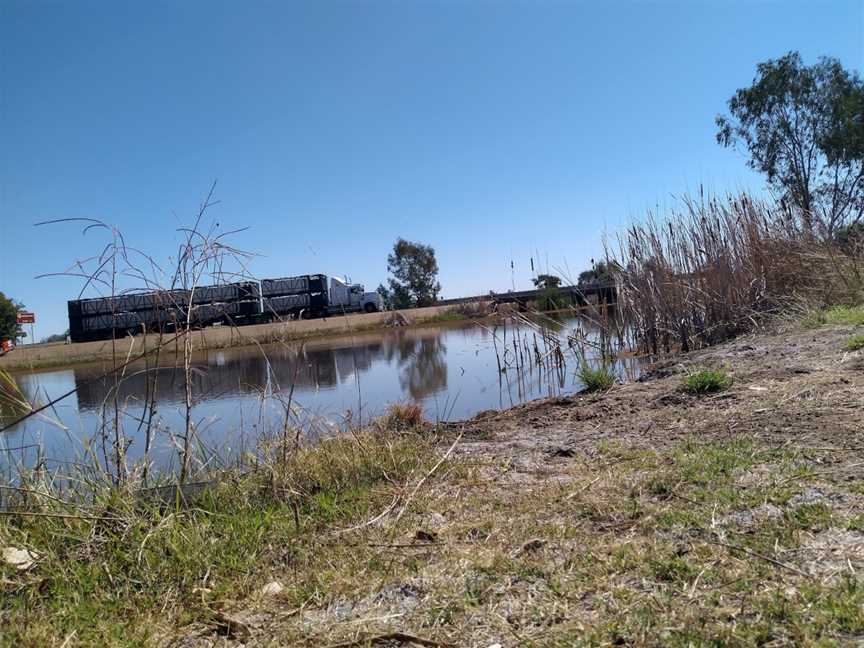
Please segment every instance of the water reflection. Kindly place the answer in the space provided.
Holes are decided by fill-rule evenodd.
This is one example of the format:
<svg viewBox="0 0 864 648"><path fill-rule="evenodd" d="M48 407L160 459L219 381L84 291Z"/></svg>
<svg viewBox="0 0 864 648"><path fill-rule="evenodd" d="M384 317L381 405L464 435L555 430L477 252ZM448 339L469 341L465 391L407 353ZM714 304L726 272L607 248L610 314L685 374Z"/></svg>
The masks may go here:
<svg viewBox="0 0 864 648"><path fill-rule="evenodd" d="M384 355L388 361L396 360L399 372L400 387L414 400L419 401L447 389L447 365L445 359L447 348L442 338L438 335L416 338L409 335L400 335L396 342L386 345Z"/></svg>
<svg viewBox="0 0 864 648"><path fill-rule="evenodd" d="M292 403L303 413L303 422L338 423L345 411L361 412L363 420L382 412L389 403L411 400L422 404L429 418L463 419L485 409L505 407L530 399L578 389L573 358L565 365L554 365L546 340L559 339L566 352L575 320L559 319L540 332L523 321L513 320L495 329L469 324L381 331L288 345L273 345L212 351L195 356L192 383L196 425L206 443L221 447L242 445L237 434L260 435L281 427L286 411L273 396L291 394ZM30 399L43 401L75 388L77 393L51 409L51 416L63 424L50 426L44 418L31 419L0 438L0 446L14 447L38 441L47 456L69 456L99 429L102 408L112 405L115 393L123 413L124 434L131 440L129 458L142 455L142 420L152 416L162 440L164 457L173 453L171 434L184 429L185 380L182 365L164 364L155 368L139 362L128 367L122 379L99 378L110 366L92 366L17 375L18 385ZM507 364L503 349L521 364L499 371L499 361ZM543 363L531 364L538 351Z"/></svg>

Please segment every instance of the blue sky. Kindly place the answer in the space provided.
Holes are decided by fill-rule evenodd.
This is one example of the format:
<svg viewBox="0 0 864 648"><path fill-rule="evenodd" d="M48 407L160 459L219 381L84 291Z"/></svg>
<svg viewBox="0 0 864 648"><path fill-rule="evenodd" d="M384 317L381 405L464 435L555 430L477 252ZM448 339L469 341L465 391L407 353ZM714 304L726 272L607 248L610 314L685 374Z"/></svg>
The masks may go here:
<svg viewBox="0 0 864 648"><path fill-rule="evenodd" d="M165 261L176 249L177 225L189 222L214 178L221 203L210 212L223 229L250 227L232 242L259 254L250 267L260 277L319 272L348 275L372 289L386 278L386 256L398 235L436 247L444 297L529 286L529 258L576 273L601 252L601 235L703 184L714 192L762 187L740 156L714 142L714 119L734 90L752 81L756 63L798 48L808 63L827 54L860 71L864 62L864 5L860 2L517 3L501 2L43 2L0 0L0 290L22 301L38 315L36 338L66 329L65 301L78 293L78 280L33 278L98 252L105 240L67 224L34 229L37 220L92 216L119 226L129 242Z"/></svg>

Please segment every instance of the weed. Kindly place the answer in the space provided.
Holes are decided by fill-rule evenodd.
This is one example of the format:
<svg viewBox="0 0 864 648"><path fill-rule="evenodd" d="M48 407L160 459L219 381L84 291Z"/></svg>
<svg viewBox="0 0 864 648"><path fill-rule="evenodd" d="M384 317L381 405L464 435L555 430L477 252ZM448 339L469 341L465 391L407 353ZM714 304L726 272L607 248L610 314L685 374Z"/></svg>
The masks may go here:
<svg viewBox="0 0 864 648"><path fill-rule="evenodd" d="M847 341L845 347L848 351L857 351L864 348L864 334L860 334L850 337Z"/></svg>
<svg viewBox="0 0 864 648"><path fill-rule="evenodd" d="M733 382L731 377L722 369L702 369L691 373L684 377L682 381L682 388L686 391L693 394L702 394L719 392L728 388Z"/></svg>
<svg viewBox="0 0 864 648"><path fill-rule="evenodd" d="M432 463L432 444L419 437L371 430L352 437L337 437L294 453L285 469L228 475L195 498L193 507L179 509L111 488L88 504L85 515L78 518L78 504L68 507L49 499L34 515L0 517L0 546L26 547L40 558L26 578L0 561L0 583L5 583L0 608L0 645L51 645L74 632L77 645L142 645L154 640L155 625L149 618L156 614L165 622L184 624L207 617L209 600L242 597L261 585L268 569L281 564L305 565L312 559L312 548L321 530L349 527L380 512L393 498L387 487ZM332 571L303 568L284 593L286 600L303 602L332 587ZM386 560L376 567L375 555L354 557L364 565L351 567L364 572L389 570Z"/></svg>
<svg viewBox="0 0 864 648"><path fill-rule="evenodd" d="M419 427L423 422L423 411L422 406L416 403L394 403L389 406L380 423L385 429L396 430L405 430Z"/></svg>
<svg viewBox="0 0 864 648"><path fill-rule="evenodd" d="M809 312L803 319L803 324L809 328L814 328L827 325L844 325L859 326L864 325L864 306L851 306L842 305L829 308Z"/></svg>
<svg viewBox="0 0 864 648"><path fill-rule="evenodd" d="M587 362L583 362L580 366L576 376L584 386L585 391L592 392L609 390L615 383L615 375L610 367L604 363L595 368L590 366Z"/></svg>

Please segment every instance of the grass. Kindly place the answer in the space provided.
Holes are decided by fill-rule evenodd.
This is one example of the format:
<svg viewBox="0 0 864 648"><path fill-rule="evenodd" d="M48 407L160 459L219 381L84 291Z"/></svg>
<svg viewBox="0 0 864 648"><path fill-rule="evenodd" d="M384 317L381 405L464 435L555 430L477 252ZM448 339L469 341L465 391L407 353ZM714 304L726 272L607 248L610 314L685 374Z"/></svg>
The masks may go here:
<svg viewBox="0 0 864 648"><path fill-rule="evenodd" d="M688 393L697 394L703 394L714 393L725 390L732 385L733 379L722 369L710 369L706 368L692 372L685 376L682 380L682 389Z"/></svg>
<svg viewBox="0 0 864 648"><path fill-rule="evenodd" d="M623 644L678 646L776 643L829 645L864 632L864 585L823 563L807 549L814 534L861 527L862 511L849 516L830 507L842 497L795 505L792 499L814 481L810 452L787 446L762 446L747 437L711 442L687 440L661 451L607 443L551 480L507 484L493 477L501 471L498 459L475 454L430 474L442 452L422 436L379 433L331 440L297 455L284 481L240 475L204 495L191 509L168 510L121 497L98 502L98 513L119 521L8 517L0 523L3 543L30 548L42 557L29 573L1 567L0 643L7 645L59 645L71 635L70 645L140 645L162 641L182 630L216 634L227 631L214 620L219 609L242 620L244 609L273 611L256 634L286 644L328 645L396 630L456 645L489 644L515 633L523 644L550 646ZM262 600L257 590L272 579L285 585L277 600ZM772 517L755 515L768 502L778 510Z"/></svg>
<svg viewBox="0 0 864 648"><path fill-rule="evenodd" d="M387 430L402 430L415 429L421 426L424 420L422 406L416 403L395 403L390 405L378 424Z"/></svg>
<svg viewBox="0 0 864 648"><path fill-rule="evenodd" d="M583 362L580 366L577 372L577 377L584 386L584 390L590 392L605 391L611 388L615 383L616 378L614 373L608 365L602 364L596 367L591 367L587 362Z"/></svg>
<svg viewBox="0 0 864 648"><path fill-rule="evenodd" d="M864 325L864 306L852 306L840 305L825 309L818 310L810 312L805 316L803 321L805 326L812 328L828 325L844 325L859 326Z"/></svg>
<svg viewBox="0 0 864 648"><path fill-rule="evenodd" d="M291 565L302 569L308 558L305 542L325 531L349 526L378 513L392 498L393 484L427 468L432 456L432 442L417 436L379 432L329 440L294 455L279 477L262 470L249 475L231 475L196 499L192 507L179 509L106 490L82 509L37 496L27 503L32 516L4 516L0 521L0 546L24 547L39 556L36 567L24 573L0 562L0 646L39 646L59 644L74 632L75 645L137 646L152 643L164 627L209 620L222 599L248 596L266 582L269 571ZM301 574L286 598L300 602L330 590L332 576L318 569Z"/></svg>
<svg viewBox="0 0 864 648"><path fill-rule="evenodd" d="M859 334L851 337L846 341L845 348L849 351L856 351L864 348L864 334Z"/></svg>

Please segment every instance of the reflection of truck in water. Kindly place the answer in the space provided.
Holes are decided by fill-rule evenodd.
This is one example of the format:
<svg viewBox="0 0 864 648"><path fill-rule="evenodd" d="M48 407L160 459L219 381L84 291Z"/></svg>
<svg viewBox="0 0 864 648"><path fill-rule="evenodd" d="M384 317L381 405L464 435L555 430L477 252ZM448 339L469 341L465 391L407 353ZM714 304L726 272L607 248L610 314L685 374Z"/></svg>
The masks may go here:
<svg viewBox="0 0 864 648"><path fill-rule="evenodd" d="M382 310L383 302L378 292L366 292L361 284L350 284L335 277L329 279L324 273L291 277L197 287L193 290L175 289L132 293L111 297L68 301L70 339L74 342L98 340L148 331L173 331L182 329L188 320L195 328L218 324L242 325L263 323L288 318L308 318L356 312L370 313Z"/></svg>

